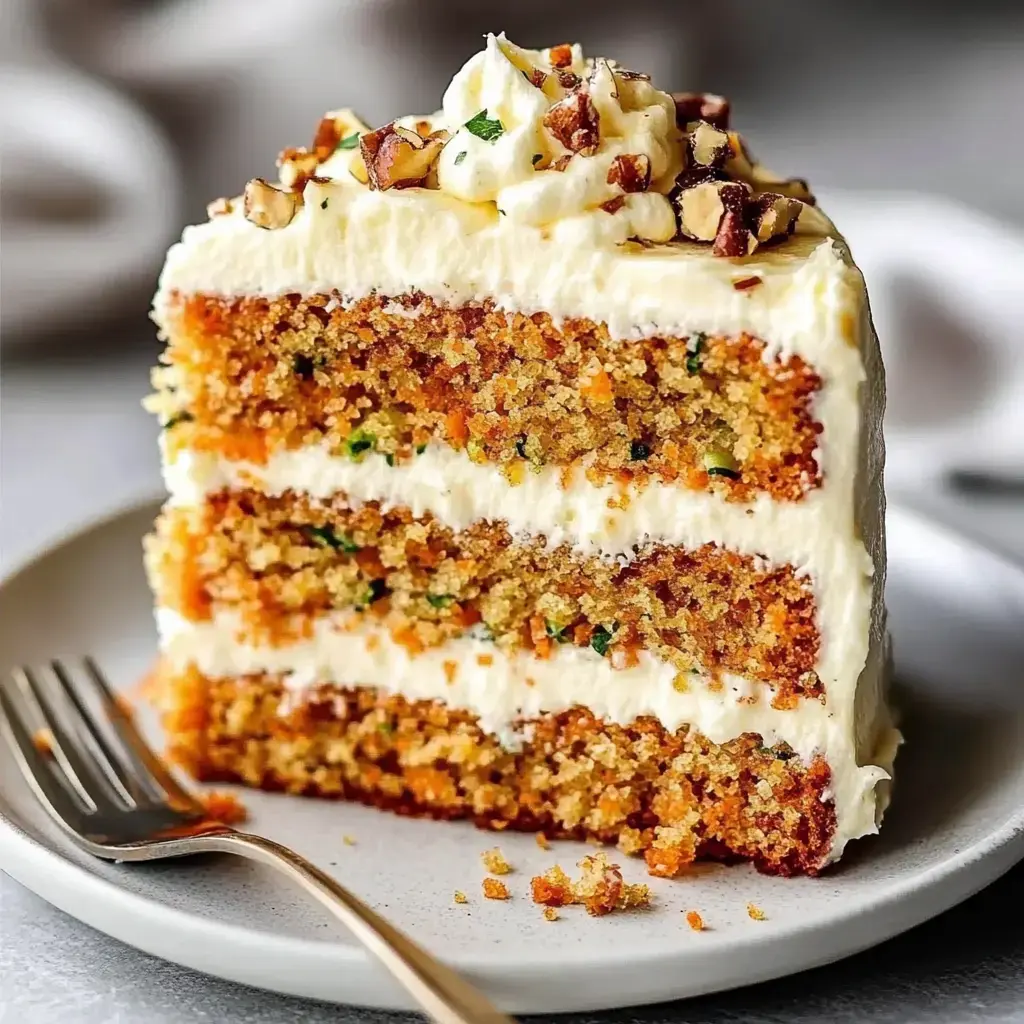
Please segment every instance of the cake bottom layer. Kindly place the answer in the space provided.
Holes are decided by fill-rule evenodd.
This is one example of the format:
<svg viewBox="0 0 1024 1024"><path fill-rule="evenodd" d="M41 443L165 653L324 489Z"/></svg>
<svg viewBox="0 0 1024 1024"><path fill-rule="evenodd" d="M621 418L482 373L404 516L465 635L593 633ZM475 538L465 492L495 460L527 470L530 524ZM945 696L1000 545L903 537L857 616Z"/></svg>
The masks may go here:
<svg viewBox="0 0 1024 1024"><path fill-rule="evenodd" d="M749 733L718 745L686 726L670 733L653 718L643 716L627 727L605 722L579 707L522 723L522 743L510 750L479 727L473 714L432 701L411 701L370 688L311 688L297 698L274 676L209 678L192 669L180 671L165 663L157 671L158 690L172 759L203 781L236 781L259 788L365 802L405 814L471 820L483 828L541 831L551 838L589 839L617 844L624 852L642 854L652 875L675 876L696 860L746 860L772 875L815 874L827 859L835 827L835 811L827 793L832 773L823 758L805 764L786 747L764 748L760 735Z"/></svg>

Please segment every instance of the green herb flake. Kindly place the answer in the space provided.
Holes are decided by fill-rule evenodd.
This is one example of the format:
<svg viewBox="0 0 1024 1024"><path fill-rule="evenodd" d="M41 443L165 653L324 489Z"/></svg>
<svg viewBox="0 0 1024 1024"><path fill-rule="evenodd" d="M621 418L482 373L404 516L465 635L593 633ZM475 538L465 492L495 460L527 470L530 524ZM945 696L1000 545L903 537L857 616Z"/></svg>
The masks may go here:
<svg viewBox="0 0 1024 1024"><path fill-rule="evenodd" d="M375 447L377 440L376 435L366 431L361 428L358 428L350 434L344 443L344 447L347 454L352 458L357 459L367 451L371 450Z"/></svg>
<svg viewBox="0 0 1024 1024"><path fill-rule="evenodd" d="M394 731L394 726L391 722L383 721L378 724L377 731L381 733L391 735Z"/></svg>
<svg viewBox="0 0 1024 1024"><path fill-rule="evenodd" d="M320 547L328 547L349 554L354 554L360 550L359 545L346 535L337 533L330 527L303 526L302 530L305 535Z"/></svg>
<svg viewBox="0 0 1024 1024"><path fill-rule="evenodd" d="M355 149L359 144L360 134L357 132L345 137L339 141L335 149L335 152Z"/></svg>
<svg viewBox="0 0 1024 1024"><path fill-rule="evenodd" d="M313 359L306 355L299 354L294 357L293 362L293 370L296 375L305 380L309 380L313 379L315 365Z"/></svg>
<svg viewBox="0 0 1024 1024"><path fill-rule="evenodd" d="M395 467L395 455L392 453L386 453L385 458L386 464L390 467Z"/></svg>
<svg viewBox="0 0 1024 1024"><path fill-rule="evenodd" d="M187 411L180 411L169 417L162 427L163 430L168 430L181 423L186 422L190 422L194 420L194 415Z"/></svg>
<svg viewBox="0 0 1024 1024"><path fill-rule="evenodd" d="M378 600L386 596L390 593L389 589L383 579L374 579L369 582L367 592L361 600L355 605L356 609L360 611L364 610Z"/></svg>
<svg viewBox="0 0 1024 1024"><path fill-rule="evenodd" d="M454 595L450 594L433 594L427 593L426 598L427 602L435 609L444 609L451 605L454 600Z"/></svg>
<svg viewBox="0 0 1024 1024"><path fill-rule="evenodd" d="M613 637L613 633L604 627L599 625L594 630L591 636L590 645L594 651L601 656L605 656Z"/></svg>
<svg viewBox="0 0 1024 1024"><path fill-rule="evenodd" d="M737 462L731 453L722 448L714 447L704 452L702 459L704 467L709 476L719 476L734 480L740 479L740 475Z"/></svg>
<svg viewBox="0 0 1024 1024"><path fill-rule="evenodd" d="M706 340L706 335L701 332L697 332L689 341L687 345L688 356L686 360L686 368L688 373L692 375L699 373L702 368L703 351Z"/></svg>
<svg viewBox="0 0 1024 1024"><path fill-rule="evenodd" d="M484 141L492 142L499 138L505 132L505 128L500 119L488 119L486 109L483 109L463 125L470 133Z"/></svg>
<svg viewBox="0 0 1024 1024"><path fill-rule="evenodd" d="M328 205L328 198L324 198L320 204L320 208L323 209L327 209Z"/></svg>
<svg viewBox="0 0 1024 1024"><path fill-rule="evenodd" d="M428 445L424 443L425 444L420 444L415 447L415 451L418 456L424 453Z"/></svg>
<svg viewBox="0 0 1024 1024"><path fill-rule="evenodd" d="M568 642L569 638L567 634L568 629L568 625L559 628L552 620L545 619L545 628L547 636L559 643L564 643Z"/></svg>
<svg viewBox="0 0 1024 1024"><path fill-rule="evenodd" d="M651 450L648 444L640 440L633 440L630 444L630 461L645 461L650 456Z"/></svg>
<svg viewBox="0 0 1024 1024"><path fill-rule="evenodd" d="M498 206L497 211L501 216L507 216L506 211L499 207Z"/></svg>
<svg viewBox="0 0 1024 1024"><path fill-rule="evenodd" d="M538 153L533 155L532 162L533 166L535 166L543 160L543 154Z"/></svg>
<svg viewBox="0 0 1024 1024"><path fill-rule="evenodd" d="M467 151L463 150L458 153L455 157L453 162L455 166L460 166L465 159L467 155Z"/></svg>

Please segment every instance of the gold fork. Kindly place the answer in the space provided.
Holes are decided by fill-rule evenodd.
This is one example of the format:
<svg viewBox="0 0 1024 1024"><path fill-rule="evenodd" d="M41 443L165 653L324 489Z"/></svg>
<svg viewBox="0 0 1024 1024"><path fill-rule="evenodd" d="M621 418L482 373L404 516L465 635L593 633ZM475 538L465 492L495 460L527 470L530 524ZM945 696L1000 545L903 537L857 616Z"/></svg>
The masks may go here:
<svg viewBox="0 0 1024 1024"><path fill-rule="evenodd" d="M146 743L92 658L84 660L84 672L73 674L60 661L53 661L46 676L23 666L13 673L14 687L0 686L0 727L28 784L57 824L79 847L99 858L124 862L136 862L214 852L237 854L279 869L332 912L412 996L424 1014L439 1024L513 1024L479 992L359 900L343 886L296 853L267 838L237 830L210 819L200 801L180 785ZM45 743L37 743L33 721L46 730ZM89 708L93 702L103 710L102 720Z"/></svg>

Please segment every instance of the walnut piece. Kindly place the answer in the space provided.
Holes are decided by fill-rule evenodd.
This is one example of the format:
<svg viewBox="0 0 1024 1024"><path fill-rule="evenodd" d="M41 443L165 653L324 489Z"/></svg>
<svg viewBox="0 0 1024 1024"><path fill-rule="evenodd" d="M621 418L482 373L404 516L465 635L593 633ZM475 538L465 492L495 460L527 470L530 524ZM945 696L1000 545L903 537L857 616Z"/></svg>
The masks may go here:
<svg viewBox="0 0 1024 1024"><path fill-rule="evenodd" d="M730 152L730 136L724 131L717 128L708 121L700 120L694 124L690 131L688 140L690 156L694 165L705 167L716 167L724 163Z"/></svg>
<svg viewBox="0 0 1024 1024"><path fill-rule="evenodd" d="M730 107L729 101L718 95L706 93L680 92L671 94L675 104L677 124L681 129L685 129L686 125L697 120L704 120L720 130L728 130Z"/></svg>
<svg viewBox="0 0 1024 1024"><path fill-rule="evenodd" d="M776 238L785 237L792 234L803 205L800 201L772 192L765 192L758 196L752 203L752 228L759 242L764 243Z"/></svg>
<svg viewBox="0 0 1024 1024"><path fill-rule="evenodd" d="M424 138L416 132L393 122L377 130L363 135L360 139L360 153L370 189L383 191L392 188L407 188L421 185L437 159L448 137L447 133L439 132Z"/></svg>
<svg viewBox="0 0 1024 1024"><path fill-rule="evenodd" d="M301 192L289 191L276 188L261 178L254 178L248 182L244 190L243 205L245 218L259 227L270 230L284 228L291 222L303 201Z"/></svg>
<svg viewBox="0 0 1024 1024"><path fill-rule="evenodd" d="M710 180L681 190L675 198L680 220L680 231L685 236L699 241L714 242L719 234L720 227L728 212L738 215L742 223L744 205L750 194L749 187L741 183Z"/></svg>
<svg viewBox="0 0 1024 1024"><path fill-rule="evenodd" d="M319 162L323 162L334 154L341 142L369 131L369 126L350 110L344 109L330 112L321 119L317 128L312 148ZM354 142L345 148L355 148Z"/></svg>
<svg viewBox="0 0 1024 1024"><path fill-rule="evenodd" d="M543 124L564 147L572 152L591 156L597 149L599 141L599 117L587 92L581 90L571 94L551 107L543 118Z"/></svg>
<svg viewBox="0 0 1024 1024"><path fill-rule="evenodd" d="M315 173L320 161L316 153L303 147L286 149L280 152L277 159L280 183L290 189L301 189L305 184Z"/></svg>
<svg viewBox="0 0 1024 1024"><path fill-rule="evenodd" d="M615 157L609 169L606 180L608 184L616 185L629 194L648 190L651 178L651 163L649 157L644 154L624 154Z"/></svg>

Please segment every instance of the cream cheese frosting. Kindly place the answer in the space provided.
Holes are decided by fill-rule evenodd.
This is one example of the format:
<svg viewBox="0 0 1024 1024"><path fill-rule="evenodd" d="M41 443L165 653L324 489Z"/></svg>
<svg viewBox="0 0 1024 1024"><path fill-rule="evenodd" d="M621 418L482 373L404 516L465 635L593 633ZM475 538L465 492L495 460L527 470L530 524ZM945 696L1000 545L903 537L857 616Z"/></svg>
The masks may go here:
<svg viewBox="0 0 1024 1024"><path fill-rule="evenodd" d="M830 789L838 819L830 856L837 858L848 840L876 830L876 786L890 778L893 738L890 731L879 734L876 762L858 765L853 734L842 716L818 701L806 701L796 710L781 712L759 697L759 686L737 676L723 675L721 689L710 689L706 679L694 674L685 690L675 687L676 668L644 652L634 668L616 669L589 648L558 647L546 661L523 651L509 656L487 641L468 635L412 656L382 628L365 622L353 627L351 614L326 616L314 621L309 637L286 647L252 646L238 641L240 622L230 613L222 612L206 623L190 622L169 609L157 609L157 620L164 654L176 666L194 665L212 677L262 673L283 674L291 703L323 685L374 686L416 700L440 700L478 715L482 728L496 735L511 750L524 739L520 721L582 705L599 717L624 725L650 714L671 731L688 724L718 744L747 732L758 733L767 746L785 741L807 764L817 753L826 755L832 774ZM491 662L485 667L478 662L481 655Z"/></svg>

